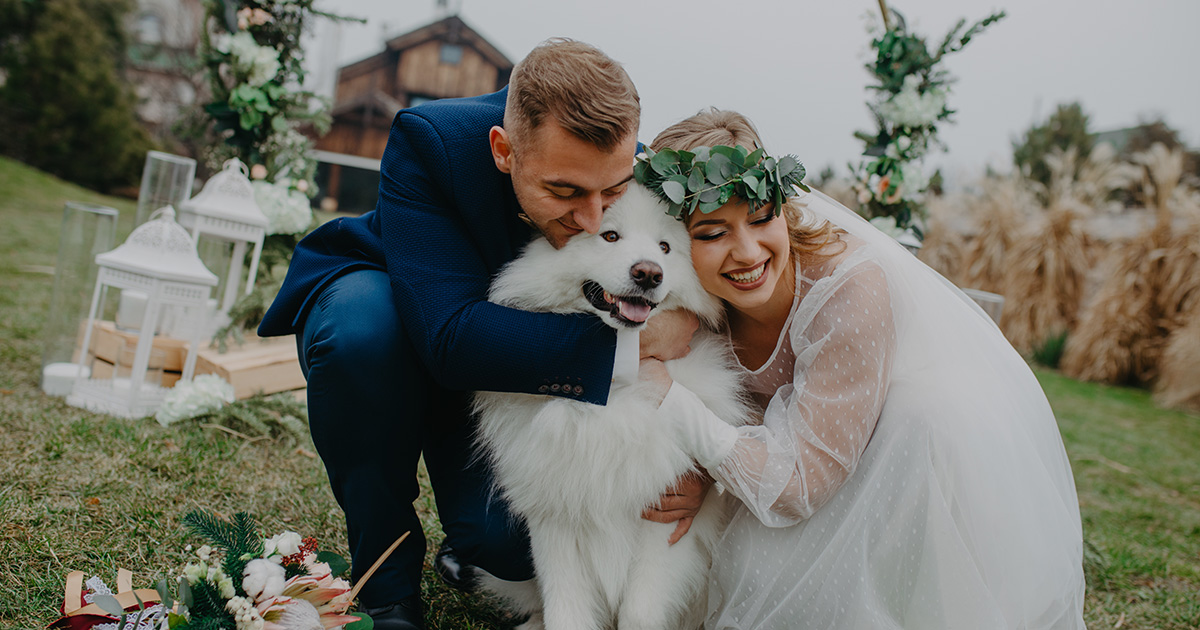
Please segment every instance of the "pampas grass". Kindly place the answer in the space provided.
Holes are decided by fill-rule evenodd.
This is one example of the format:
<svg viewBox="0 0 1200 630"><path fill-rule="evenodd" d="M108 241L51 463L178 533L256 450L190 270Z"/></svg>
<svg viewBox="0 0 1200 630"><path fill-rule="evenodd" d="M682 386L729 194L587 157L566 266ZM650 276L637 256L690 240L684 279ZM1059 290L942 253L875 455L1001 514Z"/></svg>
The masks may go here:
<svg viewBox="0 0 1200 630"><path fill-rule="evenodd" d="M1193 308L1183 326L1177 329L1168 337L1161 361L1161 374L1155 388L1155 400L1160 406L1200 411L1200 309Z"/></svg>
<svg viewBox="0 0 1200 630"><path fill-rule="evenodd" d="M1075 324L1089 267L1088 238L1079 225L1080 208L1070 205L1059 205L1048 211L1030 226L1013 245L1006 259L1007 280L1002 284L1006 302L1000 326L1012 345L1023 354L1028 355L1051 339L1065 335Z"/></svg>
<svg viewBox="0 0 1200 630"><path fill-rule="evenodd" d="M1014 177L992 177L984 180L981 185L981 193L967 204L967 211L975 217L979 232L963 247L962 270L957 276L962 287L982 290L1000 294L1005 294L1006 262L1009 251L1014 245L1022 228L1036 212L1037 204L1033 193L1025 183Z"/></svg>
<svg viewBox="0 0 1200 630"><path fill-rule="evenodd" d="M956 285L962 286L963 256L963 236L956 232L951 224L952 212L962 203L961 199L952 200L945 197L935 197L928 203L928 221L922 246L918 254L919 259Z"/></svg>
<svg viewBox="0 0 1200 630"><path fill-rule="evenodd" d="M1200 296L1200 209L1195 206L1192 194L1179 184L1182 171L1182 150L1170 151L1157 143L1149 150L1134 156L1134 161L1144 167L1143 196L1157 207L1157 219L1154 226L1125 245L1118 247L1109 263L1104 282L1075 332L1068 340L1062 363L1063 372L1076 379L1115 383L1150 384L1161 376L1174 393L1187 390L1183 383L1199 378L1193 367L1191 372L1165 374L1164 354L1169 344L1180 344L1171 351L1170 370L1187 369L1187 357L1198 351L1188 346L1192 333L1174 334L1193 322Z"/></svg>

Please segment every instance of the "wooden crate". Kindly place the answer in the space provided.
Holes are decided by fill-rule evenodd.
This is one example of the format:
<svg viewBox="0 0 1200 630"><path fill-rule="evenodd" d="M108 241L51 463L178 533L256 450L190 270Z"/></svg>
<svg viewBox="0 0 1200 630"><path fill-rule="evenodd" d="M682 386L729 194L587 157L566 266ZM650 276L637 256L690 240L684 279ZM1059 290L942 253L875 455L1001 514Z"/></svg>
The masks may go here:
<svg viewBox="0 0 1200 630"><path fill-rule="evenodd" d="M117 353L123 342L128 352L137 346L139 333L121 331L110 321L95 321L90 345L92 354L101 361L109 365L111 375L111 366L117 363ZM161 335L154 337L152 348L164 350L163 372L181 373L188 349L187 341Z"/></svg>
<svg viewBox="0 0 1200 630"><path fill-rule="evenodd" d="M114 364L108 362L101 359L95 359L91 366L91 378L96 379L108 379L114 377ZM181 379L181 372L163 370L160 384L164 387L171 388ZM120 376L128 378L129 374L129 370L125 368Z"/></svg>
<svg viewBox="0 0 1200 630"><path fill-rule="evenodd" d="M249 336L243 345L230 344L227 353L221 354L215 348L205 347L198 352L196 374L215 374L233 384L236 399L246 399L258 393L268 394L303 389L307 386L299 364L296 344L294 336L265 339Z"/></svg>

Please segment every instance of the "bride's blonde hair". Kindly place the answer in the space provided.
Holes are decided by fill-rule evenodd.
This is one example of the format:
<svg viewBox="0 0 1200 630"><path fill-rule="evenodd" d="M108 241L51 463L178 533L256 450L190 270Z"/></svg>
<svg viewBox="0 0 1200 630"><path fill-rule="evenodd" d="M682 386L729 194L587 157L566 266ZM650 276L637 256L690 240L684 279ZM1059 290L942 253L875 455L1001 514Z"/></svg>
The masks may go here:
<svg viewBox="0 0 1200 630"><path fill-rule="evenodd" d="M721 145L732 146L741 145L751 150L763 147L760 137L752 122L741 113L714 108L704 110L665 129L652 141L650 148L657 151L667 148L678 150L689 150L696 147ZM829 222L807 215L793 197L784 203L783 213L788 224L792 257L802 265L813 264L829 258L829 252L819 253L829 245L840 241L839 234Z"/></svg>

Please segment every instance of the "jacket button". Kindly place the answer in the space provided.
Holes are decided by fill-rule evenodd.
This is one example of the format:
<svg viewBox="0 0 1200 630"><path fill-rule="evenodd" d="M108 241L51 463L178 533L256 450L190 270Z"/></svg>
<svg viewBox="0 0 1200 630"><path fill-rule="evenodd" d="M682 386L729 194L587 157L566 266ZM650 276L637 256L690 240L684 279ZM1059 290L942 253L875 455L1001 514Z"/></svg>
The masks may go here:
<svg viewBox="0 0 1200 630"><path fill-rule="evenodd" d="M580 395L583 393L584 389L582 385L576 385L575 384L574 389L575 394Z"/></svg>
<svg viewBox="0 0 1200 630"><path fill-rule="evenodd" d="M537 391L540 393L546 393L549 391L549 387L546 385L543 385L539 386Z"/></svg>
<svg viewBox="0 0 1200 630"><path fill-rule="evenodd" d="M550 390L553 392L557 392L561 390L561 385L556 383L550 386Z"/></svg>

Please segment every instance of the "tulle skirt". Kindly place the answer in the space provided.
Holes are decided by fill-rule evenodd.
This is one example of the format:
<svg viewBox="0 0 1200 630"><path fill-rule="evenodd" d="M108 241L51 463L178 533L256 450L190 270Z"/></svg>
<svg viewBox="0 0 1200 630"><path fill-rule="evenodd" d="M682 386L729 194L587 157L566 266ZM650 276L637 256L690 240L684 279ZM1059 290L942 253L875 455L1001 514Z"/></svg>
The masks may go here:
<svg viewBox="0 0 1200 630"><path fill-rule="evenodd" d="M1076 629L1083 628L1082 532L1074 482L1055 418L1036 378L990 320L948 283L895 246L882 243L880 264L887 270L896 312L898 344L882 414L858 466L842 488L807 520L790 527L768 528L744 507L739 507L715 553L706 629L773 629ZM874 235L822 195L811 209L857 234Z"/></svg>

